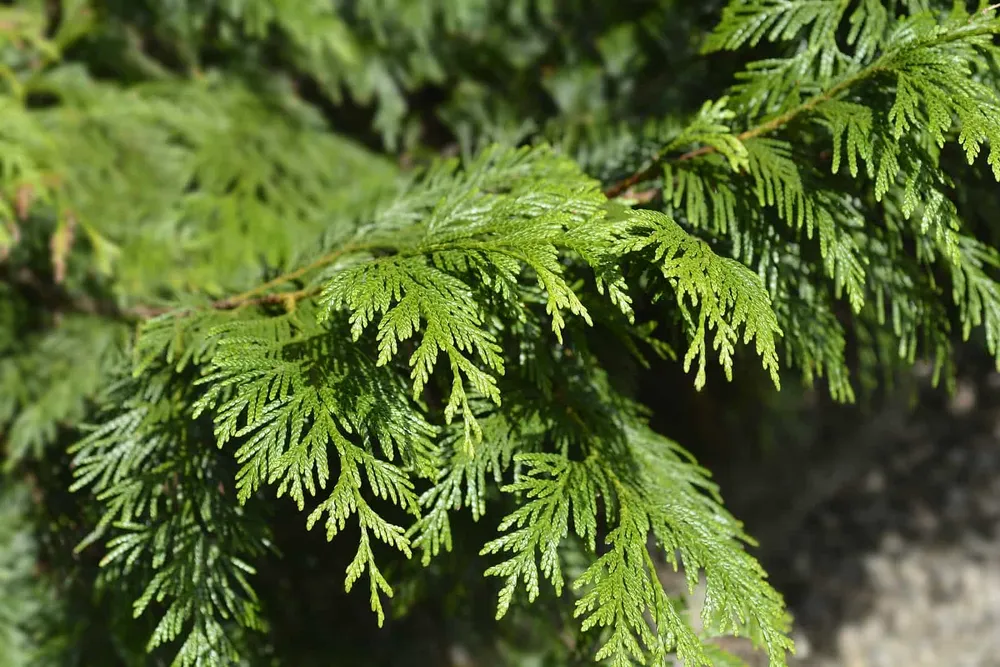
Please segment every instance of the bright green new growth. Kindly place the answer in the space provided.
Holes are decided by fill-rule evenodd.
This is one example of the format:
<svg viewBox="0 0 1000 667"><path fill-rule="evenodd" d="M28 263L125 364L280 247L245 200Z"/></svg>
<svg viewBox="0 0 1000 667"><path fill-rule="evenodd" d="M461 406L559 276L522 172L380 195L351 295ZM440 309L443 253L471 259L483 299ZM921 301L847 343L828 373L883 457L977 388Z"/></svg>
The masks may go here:
<svg viewBox="0 0 1000 667"><path fill-rule="evenodd" d="M480 551L500 585L497 618L546 594L568 598L583 635L598 635L595 659L613 665L728 664L732 659L694 631L686 612L665 591L657 575L660 560L682 569L692 591L703 573L707 592L701 620L707 633L748 636L780 667L792 648L783 601L745 545L751 542L704 471L679 445L651 430L645 410L613 381L614 370L591 337L600 330L639 360L673 353L669 342L653 337L652 313L686 347L681 360L699 390L716 362L728 378L754 355L777 387L781 364L810 382L822 376L837 400L855 399L846 350L848 337L876 341L861 373L927 355L947 369L953 318L966 338L978 327L1000 364L1000 254L964 227L940 162L943 146L958 143L969 163L983 158L1000 180L1000 100L993 68L1000 62L995 10L941 14L911 2L816 0L732 0L704 45L706 53L774 42L779 56L751 63L728 92L680 123L675 117L646 131L656 150L638 151L641 131L625 127L626 136L489 146L408 173L329 132L307 104L209 75L119 88L70 65L18 71L0 109L0 176L5 192L27 187L51 220L51 259L58 284L72 274L71 256L113 279L114 312L76 311L63 327L22 341L26 351L0 360L0 388L26 384L18 393L0 391L0 416L12 464L51 443L61 424L95 423L72 446L74 490L87 493L99 510L81 551L103 542L104 579L135 590L134 616L158 614L147 648L170 645L174 666L253 664L253 637L269 629L255 586L256 562L274 548L265 508L286 494L330 540L359 536L343 584L364 586L380 625L397 585L380 561L388 551L429 564L452 548L458 512L497 527ZM293 45L296 62L326 84L380 99L377 126L387 134L404 112L380 60L362 55L396 33L430 51L434 22L483 31L494 5L479 1L427 4L428 20L353 24L377 3L361 3L353 19L317 7L296 14L280 3L206 3L254 35L275 32ZM0 249L17 250L18 199L0 198ZM76 392L68 398L22 382L43 362ZM626 176L601 181L589 157L612 154L625 145ZM0 552L25 560L17 535L0 532ZM38 110L26 105L28 89L60 101ZM0 635L0 651L21 651L19 636ZM88 239L84 258L72 254L74 233ZM942 301L941 279L949 280L953 314ZM588 559L581 572L569 566L570 551Z"/></svg>

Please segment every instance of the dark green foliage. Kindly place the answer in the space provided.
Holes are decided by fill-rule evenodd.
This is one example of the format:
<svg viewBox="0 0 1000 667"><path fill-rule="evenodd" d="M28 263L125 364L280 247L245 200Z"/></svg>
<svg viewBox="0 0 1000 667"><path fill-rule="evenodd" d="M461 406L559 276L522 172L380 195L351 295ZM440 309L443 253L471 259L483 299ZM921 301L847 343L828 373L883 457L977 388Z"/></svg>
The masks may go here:
<svg viewBox="0 0 1000 667"><path fill-rule="evenodd" d="M0 433L6 469L0 487L0 665L270 665L443 663L446 643L491 664L515 664L534 655L550 664L741 664L707 637L747 636L779 666L792 648L785 605L745 546L753 543L688 451L650 426L658 398L635 391L651 364L679 364L699 391L716 369L729 379L758 367L773 386L823 381L834 400L850 402L917 358L931 359L948 380L953 342L977 332L1000 362L1000 260L984 202L996 205L1000 163L1000 24L995 7L867 0L732 0L727 3L445 0L430 2L222 1L110 2L21 0L0 10ZM691 590L704 575L706 598L698 623L660 581L664 563L682 570ZM353 611L356 585L371 613L363 627L389 626L369 645ZM433 612L444 617L429 638L417 623ZM324 612L315 600L340 594ZM73 641L91 637L86 656Z"/></svg>

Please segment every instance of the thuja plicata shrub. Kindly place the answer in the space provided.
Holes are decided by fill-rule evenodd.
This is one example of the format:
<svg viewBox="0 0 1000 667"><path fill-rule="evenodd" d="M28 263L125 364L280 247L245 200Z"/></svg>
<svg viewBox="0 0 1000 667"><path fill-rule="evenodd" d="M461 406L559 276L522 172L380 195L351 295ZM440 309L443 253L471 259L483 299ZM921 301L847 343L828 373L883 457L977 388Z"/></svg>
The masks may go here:
<svg viewBox="0 0 1000 667"><path fill-rule="evenodd" d="M794 650L786 605L749 549L752 542L690 450L650 425L660 402L743 373L762 373L771 385L811 386L846 404L919 359L931 361L937 381L953 379L953 349L964 337L1000 356L1000 292L995 217L1000 201L1000 21L995 4L925 0L732 0L728 2L552 0L14 0L0 8L0 655L0 665L200 665L481 664L736 665L714 637L745 636L777 667ZM660 575L672 568L704 596L697 616ZM675 365L685 383L651 397L656 374Z"/></svg>

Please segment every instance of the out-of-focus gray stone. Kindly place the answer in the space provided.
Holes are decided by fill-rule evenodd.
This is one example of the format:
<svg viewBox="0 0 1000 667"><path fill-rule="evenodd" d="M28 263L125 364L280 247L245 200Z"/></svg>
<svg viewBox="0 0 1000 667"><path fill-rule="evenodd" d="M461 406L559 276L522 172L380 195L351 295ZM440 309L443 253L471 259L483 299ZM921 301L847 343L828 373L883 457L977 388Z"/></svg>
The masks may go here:
<svg viewBox="0 0 1000 667"><path fill-rule="evenodd" d="M797 667L1000 667L1000 375L974 365L960 380L957 394L946 400L928 391L917 408L901 419L898 407L884 415L874 414L838 442L816 442L810 446L794 445L796 461L748 473L758 477L754 488L742 489L737 476L723 487L734 511L763 542L759 553L775 583L785 594L796 617L795 636L807 647L791 661ZM789 500L802 502L788 509Z"/></svg>
<svg viewBox="0 0 1000 667"><path fill-rule="evenodd" d="M942 665L961 667L991 667L1000 664L1000 557L988 562L971 556L959 546L940 549L914 548L901 558L876 552L865 558L873 592L871 609L858 618L846 621L835 632L834 651L811 662L799 661L800 665L810 664L819 667L851 666L920 667L938 667Z"/></svg>

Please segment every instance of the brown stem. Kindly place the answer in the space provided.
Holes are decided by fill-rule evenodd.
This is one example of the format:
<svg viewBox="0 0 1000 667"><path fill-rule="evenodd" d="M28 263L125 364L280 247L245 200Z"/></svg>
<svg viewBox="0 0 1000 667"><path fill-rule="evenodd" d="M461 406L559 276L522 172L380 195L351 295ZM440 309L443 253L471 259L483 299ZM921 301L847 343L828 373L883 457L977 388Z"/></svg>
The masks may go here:
<svg viewBox="0 0 1000 667"><path fill-rule="evenodd" d="M261 297L263 293L274 287L297 279L314 270L330 264L337 260L345 254L359 250L364 249L364 246L350 244L329 253L306 265L290 272L280 275L273 279L237 295L213 302L211 307L220 310L231 309L253 303L261 303L260 298L276 298L282 295L268 295Z"/></svg>
<svg viewBox="0 0 1000 667"><path fill-rule="evenodd" d="M794 108L756 127L745 131L736 137L742 142L773 131L790 122L797 117L832 99L848 88L878 73L890 69L884 61L897 55L890 53L882 56L871 65ZM621 196L625 191L642 181L652 177L663 162L667 160L668 146L657 153L646 167L605 189L603 194L610 199ZM922 46L936 45L978 35L994 35L1000 33L1000 23L993 21L980 25L971 25L978 15L973 15L969 20L970 25L939 36L922 43ZM712 146L703 146L678 156L671 161L680 162L716 152L716 148ZM986 8L982 13L986 14L990 11L1000 8L999 3Z"/></svg>
<svg viewBox="0 0 1000 667"><path fill-rule="evenodd" d="M230 310L250 305L293 303L317 293L321 287L315 286L288 292L266 293L270 289L295 280L315 270L331 264L346 254L391 247L384 244L349 244L329 253L302 267L280 275L251 289L232 296L212 301L203 309ZM125 315L139 319L147 319L173 312L182 313L189 313L196 309L179 309L167 307L159 308L140 305L124 310Z"/></svg>
<svg viewBox="0 0 1000 667"><path fill-rule="evenodd" d="M880 66L872 66L855 75L844 80L823 93L817 95L788 111L775 117L768 121L741 133L736 137L742 142L772 132L787 124L803 113L807 113L819 105L830 100L851 86L881 70ZM647 166L604 190L605 197L612 199L620 196L637 184L652 177L667 158L667 149L663 149L655 155ZM717 152L717 147L706 145L682 154L669 161L681 162Z"/></svg>

